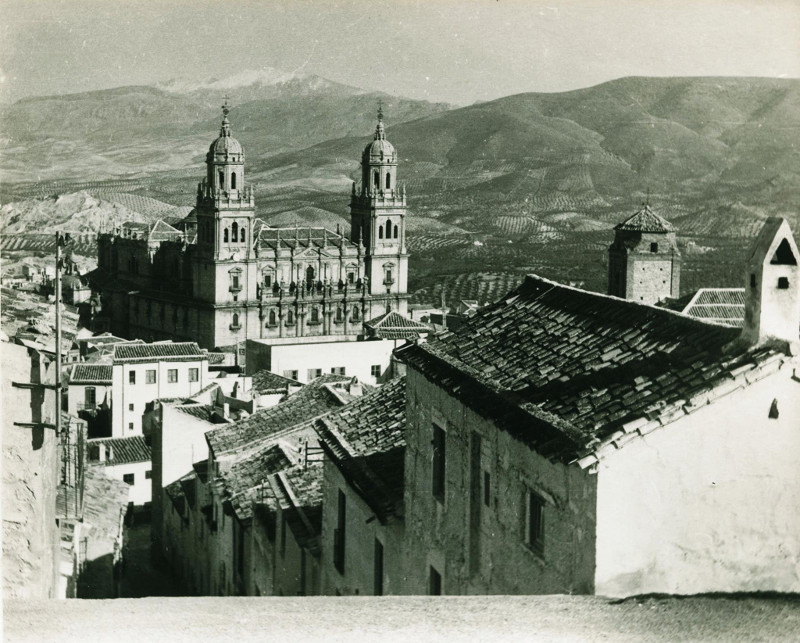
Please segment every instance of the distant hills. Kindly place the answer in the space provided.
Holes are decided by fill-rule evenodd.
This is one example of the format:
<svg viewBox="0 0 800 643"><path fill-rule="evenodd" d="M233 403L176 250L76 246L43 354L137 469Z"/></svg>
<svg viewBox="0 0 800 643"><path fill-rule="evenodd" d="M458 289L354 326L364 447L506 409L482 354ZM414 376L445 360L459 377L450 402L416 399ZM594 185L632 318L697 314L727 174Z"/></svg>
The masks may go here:
<svg viewBox="0 0 800 643"><path fill-rule="evenodd" d="M275 224L346 225L349 184L359 176L359 154L374 130L377 99L384 101L388 139L397 147L401 161L399 180L407 184L410 208L409 242L413 255L412 278L421 287L432 289L446 271L455 276L477 271L532 271L600 290L604 288L606 250L615 224L634 212L645 199L678 227L684 252L684 286L740 284L741 255L766 216L785 215L800 234L800 80L752 78L624 78L572 92L520 94L461 108L371 93L316 77L267 69L198 82L177 80L154 87L127 87L72 95L31 98L0 108L2 203L17 202L3 217L21 230L32 211L57 226L60 214L52 195L82 192L154 216L192 206L205 152L218 131L223 95L230 95L233 132L246 148L248 181L256 187L258 215ZM32 195L51 198L39 205L23 202Z"/></svg>

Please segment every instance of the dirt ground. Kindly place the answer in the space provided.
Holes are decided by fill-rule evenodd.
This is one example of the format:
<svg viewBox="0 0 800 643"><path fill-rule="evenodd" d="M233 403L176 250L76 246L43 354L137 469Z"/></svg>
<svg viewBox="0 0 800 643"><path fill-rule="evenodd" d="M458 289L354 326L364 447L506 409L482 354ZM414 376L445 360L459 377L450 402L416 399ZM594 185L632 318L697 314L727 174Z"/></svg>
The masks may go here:
<svg viewBox="0 0 800 643"><path fill-rule="evenodd" d="M507 597L255 598L154 598L99 601L8 601L4 606L4 640L11 642L84 641L122 643L128 641L260 641L288 635L293 640L347 641L356 639L390 641L486 641L797 641L800 630L800 597L739 597L645 598L614 601L599 597L545 596L541 597Z"/></svg>

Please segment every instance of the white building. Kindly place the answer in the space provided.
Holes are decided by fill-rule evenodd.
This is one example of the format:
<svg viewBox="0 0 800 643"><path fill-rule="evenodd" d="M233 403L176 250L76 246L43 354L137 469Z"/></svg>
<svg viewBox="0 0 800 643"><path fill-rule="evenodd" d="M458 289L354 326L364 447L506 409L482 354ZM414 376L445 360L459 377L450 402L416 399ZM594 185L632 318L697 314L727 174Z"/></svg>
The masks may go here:
<svg viewBox="0 0 800 643"><path fill-rule="evenodd" d="M122 481L130 486L129 500L138 506L150 503L151 499L152 484L151 480L152 476L151 450L142 434L128 437L96 439L87 441L89 461L104 467L105 474L109 477Z"/></svg>
<svg viewBox="0 0 800 643"><path fill-rule="evenodd" d="M194 342L171 343L171 342L147 344L122 344L114 346L112 381L113 392L112 401L112 437L124 437L142 434L142 418L146 404L160 398L170 398L189 397L201 390L210 382L208 368L208 355Z"/></svg>

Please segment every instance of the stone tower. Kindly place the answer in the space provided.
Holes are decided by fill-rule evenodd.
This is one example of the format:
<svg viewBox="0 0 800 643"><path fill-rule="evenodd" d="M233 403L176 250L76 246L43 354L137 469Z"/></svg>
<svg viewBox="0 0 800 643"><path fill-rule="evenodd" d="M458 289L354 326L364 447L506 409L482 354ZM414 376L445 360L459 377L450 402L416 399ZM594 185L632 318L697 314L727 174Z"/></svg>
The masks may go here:
<svg viewBox="0 0 800 643"><path fill-rule="evenodd" d="M649 204L645 204L642 209L615 227L615 238L609 249L608 294L640 303L653 304L666 298L679 297L680 258L673 226L650 208Z"/></svg>
<svg viewBox="0 0 800 643"><path fill-rule="evenodd" d="M245 157L241 144L231 136L227 102L223 107L223 117L219 136L211 145L206 157L207 176L198 186L196 206L197 232L197 248L193 270L193 296L207 305L199 328L201 344L205 346L226 346L242 341L247 337L248 324L258 324L257 265L254 241L254 198L252 190L245 183L244 171Z"/></svg>
<svg viewBox="0 0 800 643"><path fill-rule="evenodd" d="M800 333L800 269L797 264L800 254L787 221L782 218L770 218L764 224L748 256L745 295L745 319L742 336L746 341L756 344L768 339L784 340L796 346Z"/></svg>
<svg viewBox="0 0 800 643"><path fill-rule="evenodd" d="M376 300L383 300L387 312L392 310L407 314L407 279L408 259L405 238L406 197L404 189L400 190L397 181L397 153L391 143L386 140L382 109L379 108L377 125L373 140L364 150L362 156L362 179L359 187L354 182L351 200L351 240L364 246L365 274L368 280L369 294Z"/></svg>

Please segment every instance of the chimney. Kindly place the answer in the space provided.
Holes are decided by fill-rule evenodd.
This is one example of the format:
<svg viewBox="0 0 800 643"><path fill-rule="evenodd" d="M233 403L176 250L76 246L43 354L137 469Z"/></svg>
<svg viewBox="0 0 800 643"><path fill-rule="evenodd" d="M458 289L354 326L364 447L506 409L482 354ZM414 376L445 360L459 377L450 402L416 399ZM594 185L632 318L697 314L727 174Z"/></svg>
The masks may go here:
<svg viewBox="0 0 800 643"><path fill-rule="evenodd" d="M98 446L98 458L100 463L104 463L106 460L106 448L105 444L101 443Z"/></svg>
<svg viewBox="0 0 800 643"><path fill-rule="evenodd" d="M359 397L363 395L363 388L361 383L355 376L351 381L349 387L349 394L354 397Z"/></svg>
<svg viewBox="0 0 800 643"><path fill-rule="evenodd" d="M786 219L774 217L766 220L748 255L745 291L745 317L742 338L750 344L759 344L769 340L789 342L793 354L800 346L800 269L797 264L800 253Z"/></svg>

